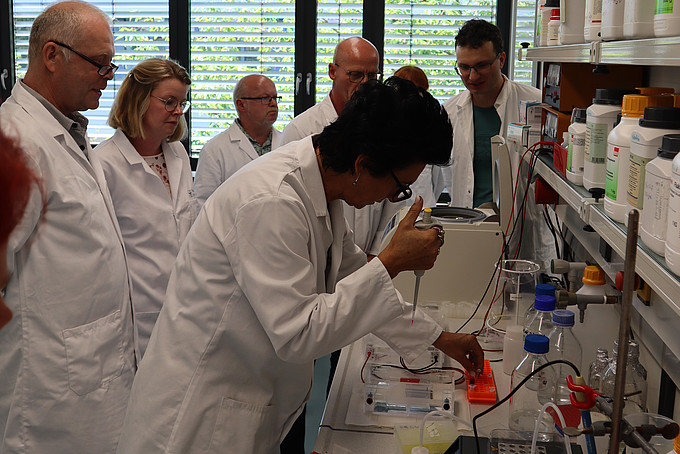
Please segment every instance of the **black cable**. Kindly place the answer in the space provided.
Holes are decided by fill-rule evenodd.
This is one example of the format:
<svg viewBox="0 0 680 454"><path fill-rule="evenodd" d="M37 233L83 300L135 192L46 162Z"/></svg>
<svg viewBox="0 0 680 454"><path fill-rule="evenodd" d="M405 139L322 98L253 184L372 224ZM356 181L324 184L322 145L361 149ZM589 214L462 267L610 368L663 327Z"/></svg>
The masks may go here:
<svg viewBox="0 0 680 454"><path fill-rule="evenodd" d="M559 242L555 228L549 215L547 205L543 205L543 217L546 224L553 237L556 253L556 257L559 259L564 258L560 254Z"/></svg>
<svg viewBox="0 0 680 454"><path fill-rule="evenodd" d="M477 419L487 414L504 403L522 386L532 377L540 371L549 366L561 363L568 365L572 368L577 376L581 376L579 369L572 363L566 360L558 360L550 361L542 365L533 371L518 384L501 400L489 408L473 417L472 422L474 436L477 450L477 454L481 453L478 434L476 424Z"/></svg>

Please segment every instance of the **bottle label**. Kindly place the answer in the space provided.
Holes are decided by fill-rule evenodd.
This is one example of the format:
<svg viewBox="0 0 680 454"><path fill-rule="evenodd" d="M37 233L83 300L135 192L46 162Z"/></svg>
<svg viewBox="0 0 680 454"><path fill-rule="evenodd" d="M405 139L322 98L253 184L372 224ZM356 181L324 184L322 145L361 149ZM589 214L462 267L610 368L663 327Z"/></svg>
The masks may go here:
<svg viewBox="0 0 680 454"><path fill-rule="evenodd" d="M647 172L644 185L644 204L645 208L642 213L641 221L651 236L661 240L665 240L669 196L670 184L670 180L651 173Z"/></svg>
<svg viewBox="0 0 680 454"><path fill-rule="evenodd" d="M671 178L668 209L668 219L666 237L667 245L671 246L674 250L680 249L680 174L674 171Z"/></svg>
<svg viewBox="0 0 680 454"><path fill-rule="evenodd" d="M651 158L642 157L631 152L630 156L627 197L627 202L634 208L641 210L643 207L644 198L645 170L646 164L651 161Z"/></svg>
<svg viewBox="0 0 680 454"><path fill-rule="evenodd" d="M605 191L606 197L614 201L617 201L617 195L619 160L620 147L612 145L608 145L606 169L606 180Z"/></svg>
<svg viewBox="0 0 680 454"><path fill-rule="evenodd" d="M585 161L595 164L603 164L606 162L607 142L607 138L610 128L608 124L604 123L597 123L587 122L587 130L585 140Z"/></svg>
<svg viewBox="0 0 680 454"><path fill-rule="evenodd" d="M672 14L673 12L674 0L656 0L656 3L655 14Z"/></svg>

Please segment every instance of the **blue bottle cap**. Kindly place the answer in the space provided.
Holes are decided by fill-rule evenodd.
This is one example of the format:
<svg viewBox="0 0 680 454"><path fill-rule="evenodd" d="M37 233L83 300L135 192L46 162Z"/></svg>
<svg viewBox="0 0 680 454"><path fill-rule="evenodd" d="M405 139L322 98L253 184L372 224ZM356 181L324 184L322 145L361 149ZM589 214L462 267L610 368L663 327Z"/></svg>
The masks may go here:
<svg viewBox="0 0 680 454"><path fill-rule="evenodd" d="M537 310L544 311L553 311L555 308L555 297L547 295L536 295L535 300L534 306Z"/></svg>
<svg viewBox="0 0 680 454"><path fill-rule="evenodd" d="M575 315L572 311L568 310L563 310L555 310L552 314L552 320L554 325L569 327L574 326L575 320Z"/></svg>
<svg viewBox="0 0 680 454"><path fill-rule="evenodd" d="M524 346L524 350L531 353L539 354L543 354L548 353L549 349L549 340L546 336L538 334L530 334L525 337Z"/></svg>
<svg viewBox="0 0 680 454"><path fill-rule="evenodd" d="M541 295L555 296L556 289L554 285L549 284L545 284L541 283L542 284L537 284L535 290L535 294L536 296Z"/></svg>

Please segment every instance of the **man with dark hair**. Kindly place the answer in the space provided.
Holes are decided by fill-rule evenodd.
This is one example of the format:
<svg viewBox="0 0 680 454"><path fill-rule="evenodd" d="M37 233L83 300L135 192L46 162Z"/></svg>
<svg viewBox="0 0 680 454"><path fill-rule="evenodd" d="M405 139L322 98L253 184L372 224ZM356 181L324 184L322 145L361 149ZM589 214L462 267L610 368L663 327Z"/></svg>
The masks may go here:
<svg viewBox="0 0 680 454"><path fill-rule="evenodd" d="M541 92L536 88L510 80L500 72L506 59L500 31L498 27L484 20L474 19L465 23L455 38L456 59L456 70L468 90L443 103L453 124L453 146L449 188L453 206L474 208L492 200L493 188L490 138L496 135L506 136L508 124L519 121L519 101L541 101ZM526 221L534 227L524 229L525 237L522 242L521 257L542 260L552 255L552 238L542 226L543 222L534 202L533 191L528 192ZM526 188L525 178L521 178L518 193L523 195ZM519 156L514 154L513 177L519 164ZM517 234L513 239L513 243L519 239Z"/></svg>
<svg viewBox="0 0 680 454"><path fill-rule="evenodd" d="M501 71L506 59L500 32L497 26L480 19L474 19L465 23L455 38L456 70L468 90L453 97L444 103L454 128L452 156L452 187L449 188L453 206L468 207L475 207L492 200L491 144L489 139L498 134L504 136L509 123L518 121L519 100L540 100L540 90L533 87L509 80Z"/></svg>
<svg viewBox="0 0 680 454"><path fill-rule="evenodd" d="M420 310L411 323L411 304L405 303L392 284L392 278L402 271L431 268L444 241L443 230L421 231L413 227L423 204L419 197L399 226L390 244L370 263L354 243L344 218L341 200L356 208L385 199L400 200L410 194L409 188L426 165L448 162L452 131L445 111L431 95L396 77L393 83L370 81L361 86L335 122L318 135L293 142L244 166L216 190L204 205L178 256L167 290L165 301L135 381L119 447L119 454L149 454L169 452L224 452L266 454L278 452L280 443L303 408L312 384L313 361L372 332L388 342L406 361L411 361L432 344L475 373L483 364L483 353L474 336L446 332ZM412 153L421 136L427 136L421 153Z"/></svg>

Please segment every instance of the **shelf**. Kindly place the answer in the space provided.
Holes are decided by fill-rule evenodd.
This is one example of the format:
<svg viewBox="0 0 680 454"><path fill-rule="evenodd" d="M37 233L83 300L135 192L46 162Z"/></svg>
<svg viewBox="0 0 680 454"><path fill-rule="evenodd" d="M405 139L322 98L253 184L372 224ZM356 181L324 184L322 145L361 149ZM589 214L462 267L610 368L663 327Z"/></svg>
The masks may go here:
<svg viewBox="0 0 680 454"><path fill-rule="evenodd" d="M649 66L680 66L680 37L646 39L588 43L559 46L541 47L522 49L522 53L527 61L550 61L572 63L610 64L640 65Z"/></svg>
<svg viewBox="0 0 680 454"><path fill-rule="evenodd" d="M536 173L541 176L580 217L584 223L589 224L612 248L621 257L625 257L625 253L627 232L625 227L609 218L604 212L603 203L597 203L583 187L574 185L566 180L552 165L548 157L542 156L537 162L535 169ZM636 271L650 286L668 305L676 314L680 316L680 279L666 268L664 259L651 251L642 243L638 242L636 265Z"/></svg>

